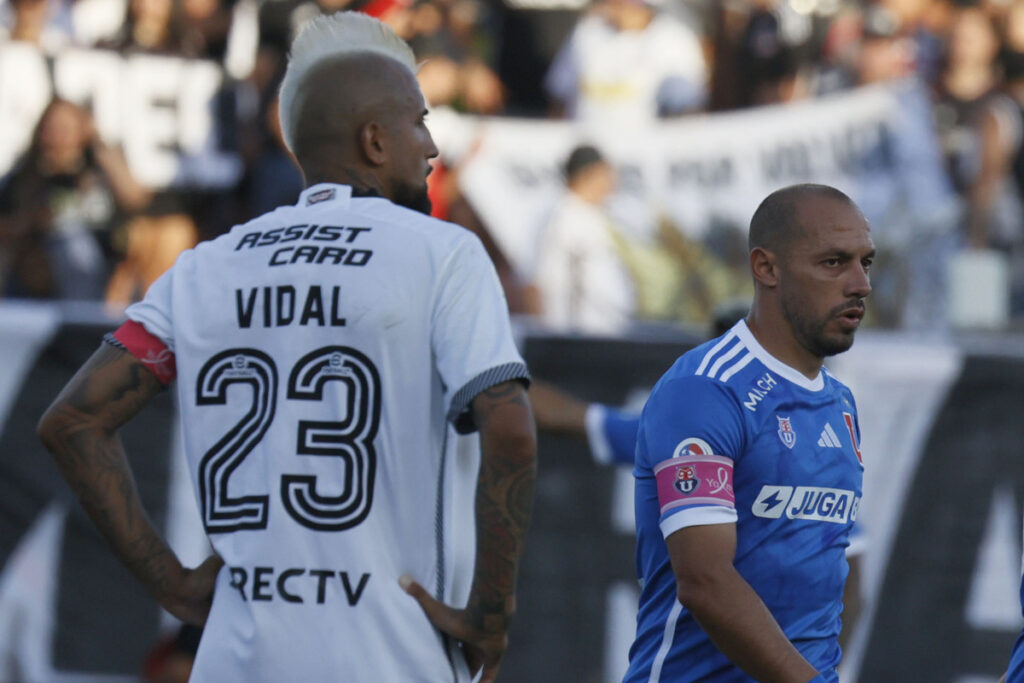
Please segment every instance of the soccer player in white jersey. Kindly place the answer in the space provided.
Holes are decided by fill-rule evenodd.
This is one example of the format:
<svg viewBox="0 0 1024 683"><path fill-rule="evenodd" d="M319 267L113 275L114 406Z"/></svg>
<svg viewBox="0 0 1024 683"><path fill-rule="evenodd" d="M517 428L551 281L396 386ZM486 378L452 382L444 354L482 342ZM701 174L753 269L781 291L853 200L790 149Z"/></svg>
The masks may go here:
<svg viewBox="0 0 1024 683"><path fill-rule="evenodd" d="M492 681L507 643L518 560L531 504L535 465L535 433L524 389L528 373L512 342L506 304L493 268L478 240L467 230L430 218L425 179L437 150L424 123L425 109L410 48L380 22L360 14L341 13L316 19L295 41L280 96L284 137L302 167L307 185L296 206L281 207L183 254L71 381L41 420L39 433L83 505L121 559L166 609L184 620L205 626L192 681L352 682L467 681L477 672ZM203 521L216 554L196 569L185 569L142 511L117 430L159 390L176 379L186 451ZM455 543L451 535L454 434L479 430L482 455L476 487L476 560L467 604L450 606Z"/></svg>

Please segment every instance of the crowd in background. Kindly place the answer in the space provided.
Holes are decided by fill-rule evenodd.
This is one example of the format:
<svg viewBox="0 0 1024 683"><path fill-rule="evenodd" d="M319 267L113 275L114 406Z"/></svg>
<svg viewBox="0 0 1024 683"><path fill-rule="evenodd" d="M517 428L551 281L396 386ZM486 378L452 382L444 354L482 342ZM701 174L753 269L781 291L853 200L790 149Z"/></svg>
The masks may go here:
<svg viewBox="0 0 1024 683"><path fill-rule="evenodd" d="M243 161L237 181L227 188L147 187L134 177L121 150L104 142L87 108L55 98L40 117L25 151L0 182L0 298L93 299L119 307L138 299L180 251L279 205L295 201L303 180L281 141L275 98L289 42L303 23L320 13L353 8L381 17L410 43L422 65L418 75L430 107L477 115L573 119L583 128L641 127L662 119L791 102L876 83L916 76L928 89L946 176L959 199L958 215L944 237L953 250L989 250L1011 263L1012 313L1024 315L1020 291L1024 237L1019 198L1024 195L1024 0L549 0L6 0L0 4L0 41L29 44L50 55L72 46L212 60L225 66L224 96L217 100L222 142ZM717 304L749 294L745 281L727 282L708 270L703 251L665 225L655 254L625 244L603 206L617 179L598 148L582 147L566 160L566 199L552 211L540 239L551 247L532 269L514 265L458 188L458 158L444 154L430 180L435 213L479 233L496 263L513 312L539 315L554 327L613 334L635 319L688 320L704 316ZM899 316L878 315L876 325L907 325Z"/></svg>

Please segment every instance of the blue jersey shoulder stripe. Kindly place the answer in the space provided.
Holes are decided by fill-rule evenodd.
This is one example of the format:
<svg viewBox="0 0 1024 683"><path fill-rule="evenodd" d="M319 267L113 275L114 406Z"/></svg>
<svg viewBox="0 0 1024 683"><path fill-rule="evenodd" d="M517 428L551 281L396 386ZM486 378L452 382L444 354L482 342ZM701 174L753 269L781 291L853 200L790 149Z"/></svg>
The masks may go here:
<svg viewBox="0 0 1024 683"><path fill-rule="evenodd" d="M745 355L723 372L719 378L724 383L726 382L753 360L754 360L755 356L752 352L748 351Z"/></svg>
<svg viewBox="0 0 1024 683"><path fill-rule="evenodd" d="M706 353L694 374L699 375L703 375L708 366L716 356L720 352L733 341L737 338L735 331L730 331L723 337Z"/></svg>
<svg viewBox="0 0 1024 683"><path fill-rule="evenodd" d="M741 351L745 350L745 346L741 340L737 340L735 344L726 352L717 358L707 371L707 377L711 378L715 378L717 374L721 369L723 365L738 355Z"/></svg>

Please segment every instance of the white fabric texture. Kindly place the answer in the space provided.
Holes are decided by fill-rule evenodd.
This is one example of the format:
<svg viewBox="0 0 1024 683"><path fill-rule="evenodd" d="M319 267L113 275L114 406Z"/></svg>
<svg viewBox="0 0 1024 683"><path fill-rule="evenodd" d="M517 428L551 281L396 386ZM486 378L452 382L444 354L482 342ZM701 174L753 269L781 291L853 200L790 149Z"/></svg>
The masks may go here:
<svg viewBox="0 0 1024 683"><path fill-rule="evenodd" d="M685 23L668 14L657 14L644 30L619 31L602 17L591 15L583 18L560 50L545 79L545 87L554 98L565 103L570 116L596 129L606 128L626 132L644 128L657 118L659 89L669 79L679 79L701 93L706 87L707 69L698 38Z"/></svg>
<svg viewBox="0 0 1024 683"><path fill-rule="evenodd" d="M608 216L599 208L582 200L568 191L555 210L539 240L540 248L534 282L539 292L543 308L542 318L547 325L559 331L577 331L596 334L615 334L626 328L636 308L635 286L612 237Z"/></svg>
<svg viewBox="0 0 1024 683"><path fill-rule="evenodd" d="M185 254L127 314L175 351L186 456L213 547L225 560L192 681L335 681L340 674L347 681L465 681L465 667L448 661L439 635L396 580L406 572L440 598L451 592L452 577L472 570L453 566L454 545L468 541L452 538L452 490L473 490L472 482L456 482L454 476L473 476L452 465L455 438L448 418L453 397L495 368L525 378L525 367L513 344L506 303L493 268L477 238L465 230L376 198L353 198L348 186L318 185L304 191L297 206L281 207Z"/></svg>

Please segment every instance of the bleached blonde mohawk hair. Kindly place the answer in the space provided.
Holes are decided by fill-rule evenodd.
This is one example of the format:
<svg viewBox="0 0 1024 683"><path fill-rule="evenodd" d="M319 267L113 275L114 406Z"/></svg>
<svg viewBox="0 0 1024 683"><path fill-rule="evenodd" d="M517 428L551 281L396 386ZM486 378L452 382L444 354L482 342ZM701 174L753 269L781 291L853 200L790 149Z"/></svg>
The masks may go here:
<svg viewBox="0 0 1024 683"><path fill-rule="evenodd" d="M292 43L287 69L281 85L279 99L279 114L284 140L289 149L294 151L297 120L301 103L300 94L304 83L310 72L324 61L350 54L363 53L375 53L394 60L410 70L411 74L416 74L416 62L411 48L384 23L368 15L351 11L346 11L317 17L306 25Z"/></svg>

